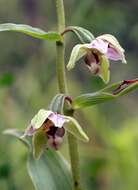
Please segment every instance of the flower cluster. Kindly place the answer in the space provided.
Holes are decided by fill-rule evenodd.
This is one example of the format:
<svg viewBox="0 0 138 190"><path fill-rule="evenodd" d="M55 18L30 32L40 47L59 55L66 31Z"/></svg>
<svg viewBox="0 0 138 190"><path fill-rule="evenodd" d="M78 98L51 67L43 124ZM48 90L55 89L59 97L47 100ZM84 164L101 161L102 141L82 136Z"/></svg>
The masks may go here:
<svg viewBox="0 0 138 190"><path fill-rule="evenodd" d="M109 60L119 61L118 60L122 61L122 63L126 63L124 52L124 50L120 45L116 38L114 36L107 34L103 34L105 35L98 36L97 38L93 39L91 43L81 44L76 45L73 49L71 55L69 62L67 66L68 69L72 69L75 65L76 61L83 57L84 59L85 64L91 72L93 75L97 75L101 77L106 84L109 80L110 75L109 66ZM63 140L63 137L65 133L65 128L62 126L66 123L70 121L73 125L68 126L66 129L78 138L84 141L88 141L89 139L82 129L78 122L73 118L68 116L62 115L49 110L47 110L41 109L34 117L31 121L30 125L29 126L25 132L25 136L33 136L35 140L35 137L40 133L38 132L42 132L44 139L44 144L53 148L56 150L58 149Z"/></svg>

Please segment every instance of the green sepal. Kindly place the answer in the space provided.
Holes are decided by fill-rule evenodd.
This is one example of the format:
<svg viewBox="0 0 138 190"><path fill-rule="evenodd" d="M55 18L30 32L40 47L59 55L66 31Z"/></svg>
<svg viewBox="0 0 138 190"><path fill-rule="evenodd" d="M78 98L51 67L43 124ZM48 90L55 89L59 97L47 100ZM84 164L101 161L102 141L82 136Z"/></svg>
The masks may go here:
<svg viewBox="0 0 138 190"><path fill-rule="evenodd" d="M66 95L62 94L57 94L52 100L50 104L49 109L50 110L57 113L63 114L64 105L66 97Z"/></svg>
<svg viewBox="0 0 138 190"><path fill-rule="evenodd" d="M109 62L109 61L106 56L102 55L104 56L101 56L101 60L100 71L99 75L102 79L104 82L105 83L107 84L109 82L110 78Z"/></svg>
<svg viewBox="0 0 138 190"><path fill-rule="evenodd" d="M44 109L40 109L36 115L35 115L31 121L31 127L32 125L34 129L39 129L42 125L44 122L52 112L53 111L49 111Z"/></svg>
<svg viewBox="0 0 138 190"><path fill-rule="evenodd" d="M64 94L57 94L52 100L50 104L49 109L50 110L56 113L64 115L65 112L67 116L68 115L73 112L72 107L72 99L71 97Z"/></svg>
<svg viewBox="0 0 138 190"><path fill-rule="evenodd" d="M92 33L86 29L82 27L74 26L70 26L66 28L65 32L70 32L70 31L74 33L80 41L80 42L85 43L89 43L96 38L94 36Z"/></svg>
<svg viewBox="0 0 138 190"><path fill-rule="evenodd" d="M81 44L79 44L75 46L74 47L72 50L69 61L67 65L67 69L70 70L74 68L75 66L76 61L77 61L85 55L87 54L87 48L86 50L85 45Z"/></svg>
<svg viewBox="0 0 138 190"><path fill-rule="evenodd" d="M83 142L88 142L89 140L88 136L86 134L83 130L81 126L80 125L77 120L72 117L68 116L64 116L65 118L69 120L69 122L68 123L64 125L66 130L72 134L77 138L80 140L85 141Z"/></svg>
<svg viewBox="0 0 138 190"><path fill-rule="evenodd" d="M47 137L45 133L42 129L39 129L38 131L34 133L32 140L33 150L33 155L35 159L39 159L42 154L46 148L47 142Z"/></svg>

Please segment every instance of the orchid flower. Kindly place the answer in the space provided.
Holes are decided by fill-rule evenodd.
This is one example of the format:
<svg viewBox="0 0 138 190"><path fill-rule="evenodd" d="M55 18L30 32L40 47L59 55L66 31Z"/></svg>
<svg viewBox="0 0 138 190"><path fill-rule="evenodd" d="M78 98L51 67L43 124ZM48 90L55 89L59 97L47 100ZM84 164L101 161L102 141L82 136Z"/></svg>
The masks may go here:
<svg viewBox="0 0 138 190"><path fill-rule="evenodd" d="M63 127L64 123L69 121L68 119L63 116L63 115L52 112L53 111L45 110L41 109L35 116L31 121L31 122L29 126L25 132L25 136L30 136L34 135L37 131L42 130L43 130L46 136L47 140L47 144L51 147L55 149L58 149L59 145L62 143L62 139L65 133L65 129Z"/></svg>
<svg viewBox="0 0 138 190"><path fill-rule="evenodd" d="M84 60L86 65L91 72L92 74L97 75L101 77L105 83L108 83L109 81L110 76L109 65L109 60L119 61L119 60L123 62L121 63L126 63L125 55L124 54L124 50L119 43L117 39L113 36L109 34L105 34L100 36L99 36L92 41L91 43L83 44L79 44L74 47L71 54L69 62L67 66L68 70L74 68L75 64L75 62L84 57Z"/></svg>

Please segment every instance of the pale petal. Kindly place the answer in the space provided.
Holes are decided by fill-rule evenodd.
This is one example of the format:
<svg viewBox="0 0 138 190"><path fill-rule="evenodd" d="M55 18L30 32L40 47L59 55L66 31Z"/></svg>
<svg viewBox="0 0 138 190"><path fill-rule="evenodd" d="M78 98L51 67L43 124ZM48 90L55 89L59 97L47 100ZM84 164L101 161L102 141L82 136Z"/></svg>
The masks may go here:
<svg viewBox="0 0 138 190"><path fill-rule="evenodd" d="M114 61L121 60L122 60L122 57L120 53L116 51L117 50L111 47L109 47L108 50L107 54L106 54L109 59L112 60L116 60Z"/></svg>
<svg viewBox="0 0 138 190"><path fill-rule="evenodd" d="M113 46L115 47L122 52L124 52L124 50L121 46L118 41L113 35L109 34L104 34L102 35L97 37L97 39L101 39L108 42L109 43Z"/></svg>
<svg viewBox="0 0 138 190"><path fill-rule="evenodd" d="M51 115L47 118L52 121L55 126L61 128L65 122L68 122L68 120L64 118L65 117L61 115L56 113L51 113L53 114L49 114Z"/></svg>
<svg viewBox="0 0 138 190"><path fill-rule="evenodd" d="M104 41L109 43L109 47L108 50L109 48L107 55L109 58L109 59L116 60L114 61L119 60L123 61L122 62L122 63L126 63L125 55L124 54L124 50L119 43L117 39L113 36L109 34L103 34L105 35L98 36L97 39L99 39L104 40Z"/></svg>
<svg viewBox="0 0 138 190"><path fill-rule="evenodd" d="M89 49L95 50L101 53L102 54L106 54L108 49L108 42L104 41L101 39L97 39L93 40L90 44L85 44L85 47Z"/></svg>

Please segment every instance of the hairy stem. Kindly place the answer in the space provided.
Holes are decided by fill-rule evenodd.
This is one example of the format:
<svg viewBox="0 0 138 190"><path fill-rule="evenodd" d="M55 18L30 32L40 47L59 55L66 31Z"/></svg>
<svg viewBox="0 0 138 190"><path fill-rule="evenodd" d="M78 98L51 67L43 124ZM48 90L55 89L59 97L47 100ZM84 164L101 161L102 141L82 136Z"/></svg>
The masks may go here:
<svg viewBox="0 0 138 190"><path fill-rule="evenodd" d="M73 179L73 184L74 190L80 190L80 181L79 166L79 162L78 147L77 140L74 136L69 133L68 134L69 152L70 156L72 173ZM58 81L59 91L61 93L67 94L67 87L65 71L64 54L64 37L63 40L56 43L57 57L57 77ZM61 34L65 29L65 22L64 5L63 0L55 0L56 2L57 15L58 25L58 32Z"/></svg>

